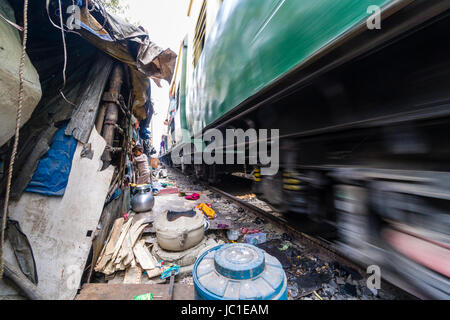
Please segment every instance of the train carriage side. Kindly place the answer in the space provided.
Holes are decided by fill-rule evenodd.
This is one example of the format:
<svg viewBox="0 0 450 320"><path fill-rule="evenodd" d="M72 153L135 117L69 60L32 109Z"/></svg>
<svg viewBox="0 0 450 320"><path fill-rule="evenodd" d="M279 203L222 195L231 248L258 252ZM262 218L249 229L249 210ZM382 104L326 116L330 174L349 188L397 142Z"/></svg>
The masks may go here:
<svg viewBox="0 0 450 320"><path fill-rule="evenodd" d="M334 223L339 231L339 249L365 264L382 265L385 277L420 297L449 299L450 192L450 133L448 129L450 112L450 43L446 40L450 29L449 2L436 0L396 1L307 0L253 1L228 1L223 2L194 72L187 75L185 124L190 136L184 143L209 128L280 129L280 171L274 176L258 176L255 183L255 192L279 211L295 213ZM204 165L191 168L198 176L214 182L223 173L248 170L249 162L242 166ZM381 29L369 29L366 23L373 5L381 7Z"/></svg>

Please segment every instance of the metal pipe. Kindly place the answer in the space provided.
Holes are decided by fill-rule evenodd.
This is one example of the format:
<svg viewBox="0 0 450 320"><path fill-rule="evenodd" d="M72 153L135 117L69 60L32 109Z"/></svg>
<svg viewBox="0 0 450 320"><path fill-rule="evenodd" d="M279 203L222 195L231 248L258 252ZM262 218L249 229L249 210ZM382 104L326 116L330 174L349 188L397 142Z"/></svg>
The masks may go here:
<svg viewBox="0 0 450 320"><path fill-rule="evenodd" d="M107 105L104 102L100 107L97 117L96 124L96 128L97 132L101 135L105 118L106 110Z"/></svg>
<svg viewBox="0 0 450 320"><path fill-rule="evenodd" d="M106 111L103 128L103 136L106 141L108 147L113 147L113 143L117 122L119 118L119 104L112 102L106 103ZM123 81L123 74L124 72L121 64L117 64L114 68L110 81L110 85L108 93L112 98L113 96L117 102ZM112 155L111 148L106 148L102 156L102 159L104 163L103 169L107 168L110 164L112 160Z"/></svg>

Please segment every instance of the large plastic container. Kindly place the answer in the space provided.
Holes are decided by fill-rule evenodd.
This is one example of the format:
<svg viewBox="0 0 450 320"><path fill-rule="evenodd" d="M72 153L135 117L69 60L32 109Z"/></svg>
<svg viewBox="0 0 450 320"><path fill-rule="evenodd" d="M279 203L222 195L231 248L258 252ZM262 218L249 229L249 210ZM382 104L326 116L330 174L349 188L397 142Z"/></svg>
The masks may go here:
<svg viewBox="0 0 450 320"><path fill-rule="evenodd" d="M275 258L264 251L250 244L225 244L211 249L202 254L197 260L193 269L193 275L196 297L199 300L287 300L287 279L284 271L279 261Z"/></svg>
<svg viewBox="0 0 450 320"><path fill-rule="evenodd" d="M178 252L187 250L199 244L204 239L205 220L204 216L199 209L195 209L196 215L193 217L181 217L173 221L169 221L167 218L168 211L163 212L155 221L154 223L157 239L159 246L165 250Z"/></svg>

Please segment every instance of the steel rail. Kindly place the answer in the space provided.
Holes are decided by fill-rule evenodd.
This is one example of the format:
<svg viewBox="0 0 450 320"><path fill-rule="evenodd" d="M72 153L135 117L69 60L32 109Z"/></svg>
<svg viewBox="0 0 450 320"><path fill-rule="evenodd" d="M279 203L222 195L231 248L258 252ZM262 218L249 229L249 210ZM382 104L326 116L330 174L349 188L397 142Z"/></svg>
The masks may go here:
<svg viewBox="0 0 450 320"><path fill-rule="evenodd" d="M204 184L205 187L214 192L219 194L257 215L268 220L273 224L276 225L287 232L292 238L299 241L300 243L318 250L320 254L332 259L343 265L349 266L355 269L362 274L366 273L365 269L367 266L353 260L345 255L334 247L334 244L324 239L314 237L298 230L285 218L276 216L256 206L234 196L222 190L208 184ZM395 296L399 296L396 292L401 292L401 296L408 296L408 298L424 298L407 284L390 275L388 277L384 277L381 279L383 288L388 292L392 292ZM182 174L183 174L179 169L175 169Z"/></svg>

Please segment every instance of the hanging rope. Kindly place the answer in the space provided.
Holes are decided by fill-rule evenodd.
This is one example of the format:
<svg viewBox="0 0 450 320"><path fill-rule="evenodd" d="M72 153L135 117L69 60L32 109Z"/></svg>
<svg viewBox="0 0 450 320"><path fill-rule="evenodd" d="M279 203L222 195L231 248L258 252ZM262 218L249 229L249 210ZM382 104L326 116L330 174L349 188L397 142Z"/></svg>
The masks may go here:
<svg viewBox="0 0 450 320"><path fill-rule="evenodd" d="M4 258L3 254L5 233L5 229L7 218L8 207L14 163L17 152L18 145L19 139L19 132L21 120L22 112L24 89L24 84L23 71L25 62L26 52L26 47L28 32L28 0L24 0L24 11L23 13L24 27L22 50L19 69L19 78L20 86L19 84L18 104L15 133L14 142L13 148L9 165L7 184L1 227L0 252L0 279L4 278L3 277L4 271Z"/></svg>
<svg viewBox="0 0 450 320"><path fill-rule="evenodd" d="M65 101L69 104L75 107L77 107L77 105L67 99L64 94L63 91L65 89L66 83L66 77L67 57L67 50L64 31L65 32L69 32L74 33L80 36L81 36L79 33L74 31L67 28L66 29L63 21L62 12L61 0L58 0L58 8L59 14L60 26L57 25L52 19L50 15L49 7L50 5L50 0L46 0L46 7L47 15L51 24L56 28L61 30L63 46L64 50L64 54L63 77L63 84L62 88L59 89L60 94Z"/></svg>
<svg viewBox="0 0 450 320"><path fill-rule="evenodd" d="M62 9L61 0L58 0L59 4L59 14L61 30L62 39L63 45L64 55L63 76L63 84L62 88L59 89L61 95L65 101L74 106L76 106L76 105L69 101L65 96L63 92L65 88L66 84L66 78L67 58L67 49L65 35L64 25L62 13Z"/></svg>
<svg viewBox="0 0 450 320"><path fill-rule="evenodd" d="M22 32L23 30L24 29L20 26L9 20L1 14L0 13L0 18L4 19L5 21L17 29Z"/></svg>

